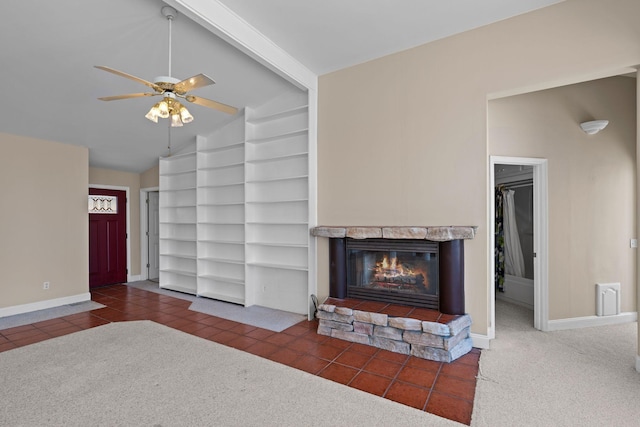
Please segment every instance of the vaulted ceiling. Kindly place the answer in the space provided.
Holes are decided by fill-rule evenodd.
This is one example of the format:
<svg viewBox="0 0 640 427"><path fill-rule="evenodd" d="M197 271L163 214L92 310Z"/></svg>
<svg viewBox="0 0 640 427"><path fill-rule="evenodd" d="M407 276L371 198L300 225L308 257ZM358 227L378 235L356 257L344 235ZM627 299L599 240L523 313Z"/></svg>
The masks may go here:
<svg viewBox="0 0 640 427"><path fill-rule="evenodd" d="M134 172L141 172L155 165L159 156L167 154L169 128L165 119L156 125L143 117L157 98L140 98L107 102L98 101L98 97L149 91L144 85L96 69L93 65L105 65L150 81L169 71L168 22L159 11L166 4L160 0L4 0L3 22L0 26L0 75L3 81L3 99L0 110L0 132L85 146L89 148L91 166ZM236 14L313 73L320 75L556 3L561 0L461 0L444 2L433 0L304 0L179 0L168 3L188 3L216 2ZM171 75L180 79L203 73L213 78L217 84L195 90L194 94L238 107L257 106L286 90L295 90L293 84L180 13L172 24ZM171 130L171 145L175 148L189 143L199 134L206 135L230 118L225 113L186 103L195 119L192 123Z"/></svg>

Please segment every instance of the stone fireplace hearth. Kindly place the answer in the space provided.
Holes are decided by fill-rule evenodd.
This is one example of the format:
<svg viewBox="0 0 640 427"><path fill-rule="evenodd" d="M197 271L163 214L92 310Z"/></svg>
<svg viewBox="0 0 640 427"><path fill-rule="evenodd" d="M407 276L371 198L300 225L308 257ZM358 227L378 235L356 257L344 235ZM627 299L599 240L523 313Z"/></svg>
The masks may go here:
<svg viewBox="0 0 640 427"><path fill-rule="evenodd" d="M467 314L458 316L444 315L435 311L419 308L409 310L406 315L396 316L387 313L401 307L385 305L384 303L328 298L318 309L317 316L319 320L318 334L375 347L398 353L410 355L420 358L449 363L469 352L472 347L470 333L471 317Z"/></svg>

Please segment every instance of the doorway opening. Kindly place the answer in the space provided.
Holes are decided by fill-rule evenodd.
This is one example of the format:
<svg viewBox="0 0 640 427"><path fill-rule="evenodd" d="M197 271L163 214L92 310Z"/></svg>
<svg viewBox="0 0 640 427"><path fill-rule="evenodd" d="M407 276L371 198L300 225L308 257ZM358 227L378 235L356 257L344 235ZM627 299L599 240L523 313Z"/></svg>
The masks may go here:
<svg viewBox="0 0 640 427"><path fill-rule="evenodd" d="M159 231L159 189L155 187L140 189L140 225L141 275L141 279L159 283L159 242L160 238Z"/></svg>
<svg viewBox="0 0 640 427"><path fill-rule="evenodd" d="M496 299L507 301L533 309L533 327L543 331L548 329L548 258L547 163L546 159L490 156L490 167L491 192L490 201L491 212L490 219L491 288L490 309L491 321L490 338L495 338L495 313ZM507 227L511 229L511 237L507 239L504 232L505 222L496 221L496 212L503 206L505 201L513 206L512 212L508 214ZM504 245L511 249L508 262L504 263L504 271L500 271L500 251L502 246L502 259L507 262ZM519 225L515 213L519 208L521 220Z"/></svg>
<svg viewBox="0 0 640 427"><path fill-rule="evenodd" d="M159 282L159 200L159 191L152 191L148 193L147 213L148 217L147 226L147 244L149 257L147 265L147 276L149 281Z"/></svg>

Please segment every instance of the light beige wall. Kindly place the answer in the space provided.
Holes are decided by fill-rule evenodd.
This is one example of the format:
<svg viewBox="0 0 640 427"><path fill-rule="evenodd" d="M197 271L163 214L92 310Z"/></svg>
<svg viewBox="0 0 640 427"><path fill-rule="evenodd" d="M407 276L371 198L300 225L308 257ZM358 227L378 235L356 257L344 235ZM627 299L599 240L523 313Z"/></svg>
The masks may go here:
<svg viewBox="0 0 640 427"><path fill-rule="evenodd" d="M546 158L548 162L549 196L549 319L558 319L596 315L595 283L621 282L622 312L636 311L636 249L630 249L630 239L636 236L636 78L615 77L496 100L489 103L489 151L491 155ZM610 125L597 135L587 135L578 127L579 122L596 119L609 119Z"/></svg>
<svg viewBox="0 0 640 427"><path fill-rule="evenodd" d="M100 168L91 167L89 170L89 186L94 185L125 187L129 187L129 216L130 264L129 274L135 276L141 274L140 247L140 174Z"/></svg>
<svg viewBox="0 0 640 427"><path fill-rule="evenodd" d="M60 298L80 295L88 292L88 217L87 213L88 149L81 147L0 133L0 175L2 208L0 212L0 308L8 307ZM44 281L50 281L50 290L43 290Z"/></svg>
<svg viewBox="0 0 640 427"><path fill-rule="evenodd" d="M145 189L159 187L159 165L155 166L140 174L140 188Z"/></svg>
<svg viewBox="0 0 640 427"><path fill-rule="evenodd" d="M577 82L584 76L607 72L640 63L640 27L637 23L640 7L638 0L568 0L556 5L320 77L319 82L318 175L318 218L321 225L479 225L477 237L465 244L465 275L466 309L474 318L473 332L487 335L489 326L489 277L487 100L492 94L569 81ZM328 269L328 253L324 249L318 256L318 270ZM327 291L326 274L318 274L318 296Z"/></svg>

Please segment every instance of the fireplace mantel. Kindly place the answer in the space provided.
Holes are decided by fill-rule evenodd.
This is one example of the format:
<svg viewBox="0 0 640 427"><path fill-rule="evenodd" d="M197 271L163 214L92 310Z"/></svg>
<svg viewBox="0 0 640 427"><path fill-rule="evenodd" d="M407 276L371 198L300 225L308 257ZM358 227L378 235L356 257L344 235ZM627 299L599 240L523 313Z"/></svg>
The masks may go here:
<svg viewBox="0 0 640 427"><path fill-rule="evenodd" d="M478 227L474 226L319 226L311 229L311 234L316 237L366 239L370 238L385 239L424 239L439 242L443 242L457 240L466 240L474 238Z"/></svg>

